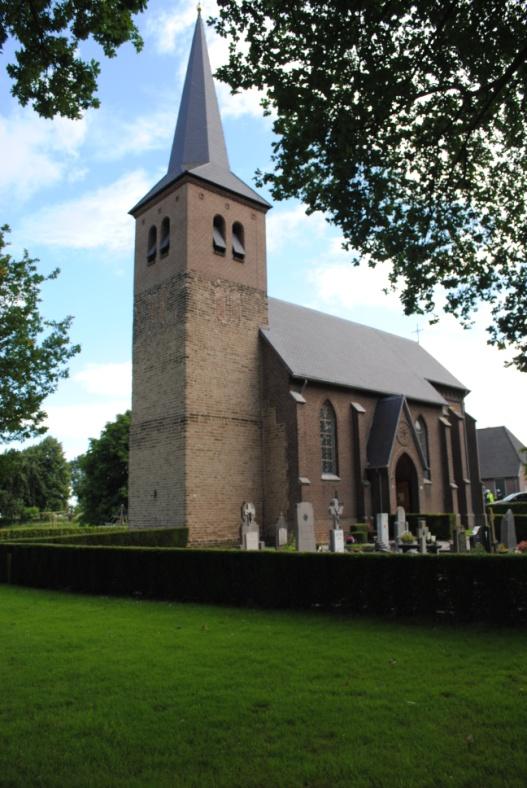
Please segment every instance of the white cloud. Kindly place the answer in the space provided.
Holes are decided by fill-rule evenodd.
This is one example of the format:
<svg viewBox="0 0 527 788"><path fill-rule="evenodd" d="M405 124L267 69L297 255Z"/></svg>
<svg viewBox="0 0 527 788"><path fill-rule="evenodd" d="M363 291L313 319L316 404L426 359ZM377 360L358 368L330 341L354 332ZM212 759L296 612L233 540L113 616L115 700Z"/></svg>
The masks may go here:
<svg viewBox="0 0 527 788"><path fill-rule="evenodd" d="M162 54L177 54L180 58L180 77L182 83L185 74L191 38L196 21L196 3L192 0L186 0L171 12L164 10L150 16L147 25L147 35L153 39L158 52ZM222 116L236 118L247 115L263 119L263 111L260 104L263 93L254 89L242 91L233 96L228 86L215 80L217 94ZM220 36L210 27L206 26L207 46L211 67L213 73L228 60L228 41ZM208 2L203 12L204 19L218 14L218 5L214 2Z"/></svg>
<svg viewBox="0 0 527 788"><path fill-rule="evenodd" d="M328 232L328 226L322 214L317 212L308 216L303 205L298 205L293 208L282 210L274 210L267 219L267 247L269 252L277 253L285 249L291 249L294 243L295 248L304 245L309 245L314 237L321 238Z"/></svg>
<svg viewBox="0 0 527 788"><path fill-rule="evenodd" d="M94 148L94 155L98 160L107 161L112 161L154 150L170 150L171 139L174 131L176 112L176 102L174 98L171 110L164 109L138 116L130 120L123 120L114 115L110 117L101 110L97 119L94 123L90 136L90 141ZM170 104L164 96L163 102L165 106Z"/></svg>
<svg viewBox="0 0 527 788"><path fill-rule="evenodd" d="M62 443L66 456L71 459L87 450L89 438L98 438L102 430L107 423L114 420L117 414L123 413L130 408L130 401L126 398L120 399L116 398L96 403L91 401L59 406L50 405L46 406L47 417L46 424L49 430L49 434L54 436Z"/></svg>
<svg viewBox="0 0 527 788"><path fill-rule="evenodd" d="M36 242L44 245L85 249L104 248L113 251L121 251L130 250L133 245L133 221L126 213L150 189L155 181L142 170L138 170L126 174L111 184L86 193L76 199L44 208L22 221L19 234L26 239L29 246Z"/></svg>
<svg viewBox="0 0 527 788"><path fill-rule="evenodd" d="M63 179L74 180L82 176L85 168L75 165L79 151L85 139L87 127L86 117L76 121L63 118L45 120L29 110L16 109L10 116L0 116L0 148L4 153L0 170L0 198L26 200L37 191L50 186Z"/></svg>
<svg viewBox="0 0 527 788"><path fill-rule="evenodd" d="M130 398L131 390L131 383L132 367L131 362L114 363L89 364L82 370L73 375L73 380L81 383L87 392L91 394L109 397Z"/></svg>

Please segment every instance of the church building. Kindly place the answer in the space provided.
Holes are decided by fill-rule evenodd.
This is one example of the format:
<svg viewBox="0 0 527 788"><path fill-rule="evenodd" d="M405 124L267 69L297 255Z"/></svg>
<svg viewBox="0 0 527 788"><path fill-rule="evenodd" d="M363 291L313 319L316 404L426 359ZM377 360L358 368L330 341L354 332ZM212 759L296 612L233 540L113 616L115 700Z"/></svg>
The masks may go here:
<svg viewBox="0 0 527 788"><path fill-rule="evenodd" d="M207 51L203 22L198 15L167 174L130 210L136 221L134 300L132 418L129 469L129 520L132 527L188 526L190 544L239 544L240 508L245 501L255 504L257 523L268 530L282 513L293 529L298 502L313 503L317 541L328 542L330 500L336 492L344 507L343 526L367 521L381 511L393 513L399 504L412 513L456 512L469 526L483 510L474 421L464 410L465 387L416 342L267 296L265 216L271 205L231 172Z"/></svg>

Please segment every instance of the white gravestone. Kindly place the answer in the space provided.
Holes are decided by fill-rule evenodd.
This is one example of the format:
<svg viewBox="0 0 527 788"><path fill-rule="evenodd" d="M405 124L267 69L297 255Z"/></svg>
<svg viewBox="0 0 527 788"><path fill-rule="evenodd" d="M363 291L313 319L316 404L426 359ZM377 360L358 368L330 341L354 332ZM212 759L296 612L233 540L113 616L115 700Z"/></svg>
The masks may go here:
<svg viewBox="0 0 527 788"><path fill-rule="evenodd" d="M330 552L343 553L344 551L344 536L343 531L340 526L340 518L343 513L343 507L336 495L331 501L328 510L332 520L333 527L330 531Z"/></svg>
<svg viewBox="0 0 527 788"><path fill-rule="evenodd" d="M389 546L389 536L388 513L380 513L376 515L376 523L377 543L380 545Z"/></svg>
<svg viewBox="0 0 527 788"><path fill-rule="evenodd" d="M330 551L334 553L345 553L344 538L344 531L340 528L338 529L330 529Z"/></svg>
<svg viewBox="0 0 527 788"><path fill-rule="evenodd" d="M308 502L297 503L296 543L298 552L316 552L316 546L314 528L314 512L312 503Z"/></svg>
<svg viewBox="0 0 527 788"><path fill-rule="evenodd" d="M275 525L275 544L276 548L280 548L288 544L288 534L287 523L282 513L281 512L279 518Z"/></svg>
<svg viewBox="0 0 527 788"><path fill-rule="evenodd" d="M506 546L508 550L514 551L517 547L517 538L514 518L512 510L508 509L501 521L501 531L500 535L502 544Z"/></svg>
<svg viewBox="0 0 527 788"><path fill-rule="evenodd" d="M406 519L406 513L404 507L398 505L396 512L396 517L394 527L394 534L396 542L401 538L403 533L407 530Z"/></svg>
<svg viewBox="0 0 527 788"><path fill-rule="evenodd" d="M242 521L241 530L241 548L244 550L258 550L260 546L259 541L259 528L255 520L255 508L253 503L244 503L241 508L241 517Z"/></svg>

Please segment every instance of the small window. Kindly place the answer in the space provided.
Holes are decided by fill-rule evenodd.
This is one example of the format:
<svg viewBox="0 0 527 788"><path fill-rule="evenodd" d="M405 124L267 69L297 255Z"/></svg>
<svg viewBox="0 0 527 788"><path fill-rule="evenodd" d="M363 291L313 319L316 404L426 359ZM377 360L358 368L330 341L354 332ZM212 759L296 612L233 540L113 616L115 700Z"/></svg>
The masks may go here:
<svg viewBox="0 0 527 788"><path fill-rule="evenodd" d="M147 255L147 262L150 264L154 263L156 257L157 251L157 228L151 225L148 236Z"/></svg>
<svg viewBox="0 0 527 788"><path fill-rule="evenodd" d="M337 452L337 440L336 417L335 412L328 400L322 407L320 413L320 429L321 449L322 471L323 475L329 474L334 475L338 475Z"/></svg>
<svg viewBox="0 0 527 788"><path fill-rule="evenodd" d="M245 257L244 232L243 226L238 222L234 222L232 229L232 246L234 259L243 261Z"/></svg>
<svg viewBox="0 0 527 788"><path fill-rule="evenodd" d="M168 217L165 217L162 222L161 226L160 241L160 255L163 257L167 255L170 247L170 222Z"/></svg>
<svg viewBox="0 0 527 788"><path fill-rule="evenodd" d="M426 467L425 472L425 478L430 478L430 466L428 446L427 428L423 418L419 417L415 422L414 427L417 439L422 452Z"/></svg>
<svg viewBox="0 0 527 788"><path fill-rule="evenodd" d="M213 248L215 252L224 255L226 251L225 230L225 222L222 216L216 215L213 221Z"/></svg>

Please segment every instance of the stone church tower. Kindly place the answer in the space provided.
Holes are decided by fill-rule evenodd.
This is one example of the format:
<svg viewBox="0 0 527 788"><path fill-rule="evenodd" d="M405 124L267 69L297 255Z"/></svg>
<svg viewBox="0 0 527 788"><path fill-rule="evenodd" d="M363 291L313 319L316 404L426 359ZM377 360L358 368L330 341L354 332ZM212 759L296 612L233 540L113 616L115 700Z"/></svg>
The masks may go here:
<svg viewBox="0 0 527 788"><path fill-rule="evenodd" d="M168 170L156 186L130 211L136 220L134 301L132 426L130 439L129 520L132 527L188 526L190 543L233 542L239 538L238 512L243 501L252 500L261 516L263 496L262 481L261 369L258 340L260 327L267 325L265 215L270 205L231 172L209 62L202 20L198 15Z"/></svg>

